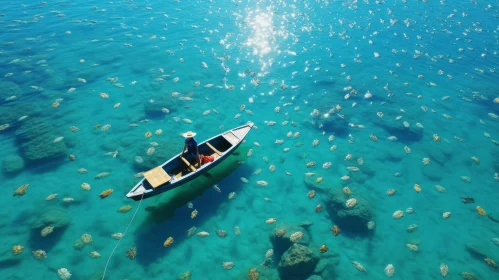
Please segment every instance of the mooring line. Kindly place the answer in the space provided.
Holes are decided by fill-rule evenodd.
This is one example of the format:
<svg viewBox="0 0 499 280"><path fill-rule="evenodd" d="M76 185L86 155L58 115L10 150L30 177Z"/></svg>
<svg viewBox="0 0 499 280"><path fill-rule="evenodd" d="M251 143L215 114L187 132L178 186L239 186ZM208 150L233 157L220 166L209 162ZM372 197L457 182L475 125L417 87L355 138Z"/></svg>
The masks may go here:
<svg viewBox="0 0 499 280"><path fill-rule="evenodd" d="M109 264L110 260L121 241L126 235L127 232L135 217L139 209L143 199L144 193L143 193L140 200L139 204L133 216L123 234L123 237L119 240L118 241L113 250L107 261L103 275L102 280L104 280L106 274L107 268Z"/></svg>

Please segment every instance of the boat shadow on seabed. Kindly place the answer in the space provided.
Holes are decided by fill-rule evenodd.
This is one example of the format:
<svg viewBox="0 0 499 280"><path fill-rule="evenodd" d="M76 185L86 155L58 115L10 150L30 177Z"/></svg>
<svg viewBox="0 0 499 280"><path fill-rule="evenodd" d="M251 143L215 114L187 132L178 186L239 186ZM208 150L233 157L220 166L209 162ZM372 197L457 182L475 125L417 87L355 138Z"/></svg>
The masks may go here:
<svg viewBox="0 0 499 280"><path fill-rule="evenodd" d="M187 237L187 230L193 226L199 227L203 222L203 220L212 216L223 202L227 200L227 195L231 192L239 190L233 187L241 186L241 184L235 184L229 188L222 188L222 194L213 190L212 186L217 184L238 169L238 174L249 174L248 165L244 163L247 159L247 153L250 147L242 143L229 157L205 174L179 187L159 195L157 199L148 199L147 202L140 211L147 211L147 215L141 215L143 219L135 232L131 234L134 236L137 250L137 254L136 261L145 265L146 264L154 263L156 259L164 256L164 251L158 250L158 246L161 246L166 238L172 236L177 244L183 241ZM206 196L191 209L184 207L188 202L193 201L197 196ZM198 210L200 214L194 219L190 218L191 213L194 209ZM241 177L235 174L233 176ZM174 215L177 209L177 215Z"/></svg>

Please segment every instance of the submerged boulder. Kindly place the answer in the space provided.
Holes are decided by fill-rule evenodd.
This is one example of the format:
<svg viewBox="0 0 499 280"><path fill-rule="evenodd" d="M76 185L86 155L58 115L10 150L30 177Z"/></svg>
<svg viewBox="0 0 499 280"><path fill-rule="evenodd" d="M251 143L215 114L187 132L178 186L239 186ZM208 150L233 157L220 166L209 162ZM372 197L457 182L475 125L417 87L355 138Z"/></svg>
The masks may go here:
<svg viewBox="0 0 499 280"><path fill-rule="evenodd" d="M338 136L344 135L348 134L348 130L349 128L347 119L342 118L335 114L327 114L327 116L321 115L316 116L312 116L311 123L313 127L321 131L326 131L330 133L333 133Z"/></svg>
<svg viewBox="0 0 499 280"><path fill-rule="evenodd" d="M10 102L1 105L2 107L0 117L0 125L6 124L10 125L9 129L16 129L24 122L33 117L39 116L44 112L40 104L36 102L31 102L27 100L22 101ZM19 119L26 115L30 118L20 121ZM7 131L6 129L2 131Z"/></svg>
<svg viewBox="0 0 499 280"><path fill-rule="evenodd" d="M328 190L332 188L338 186L339 188L339 185L335 183L331 177L323 177L322 181L319 183L317 183L317 178L321 177L319 176L304 176L303 178L303 182L304 184L308 189L316 191L318 193L322 193L327 194Z"/></svg>
<svg viewBox="0 0 499 280"><path fill-rule="evenodd" d="M423 152L427 154L432 161L437 163L441 165L444 165L452 156L452 150L451 145L446 145L443 143L435 142L431 141L427 141L423 147Z"/></svg>
<svg viewBox="0 0 499 280"><path fill-rule="evenodd" d="M403 125L404 119L396 121L395 118L390 118L386 117L384 118L374 118L373 120L374 124L384 129L390 134L396 136L399 140L404 141L409 141L413 142L421 140L423 137L423 133L424 129L419 127L414 124L416 123L409 120L408 121L410 124L408 128ZM397 112L391 112L395 115L400 114ZM386 111L384 115L389 115Z"/></svg>
<svg viewBox="0 0 499 280"><path fill-rule="evenodd" d="M294 244L290 239L291 234L299 231L303 233L303 237L295 243L306 245L310 244L310 236L306 228L306 227L295 224L280 224L273 229L270 234L270 240L273 246L275 256L280 256Z"/></svg>
<svg viewBox="0 0 499 280"><path fill-rule="evenodd" d="M330 248L329 251L321 255L320 259L313 273L314 275L318 275L322 276L323 279L335 279L337 278L336 269L340 261L340 257L339 253Z"/></svg>
<svg viewBox="0 0 499 280"><path fill-rule="evenodd" d="M47 135L42 136L38 137L24 145L22 150L25 157L28 161L34 162L50 160L63 158L66 154L67 148L64 142L62 141L53 144L55 137Z"/></svg>
<svg viewBox="0 0 499 280"><path fill-rule="evenodd" d="M5 99L11 97L11 96L15 96L20 97L18 96L22 93L22 89L16 84L11 82L0 82L0 103L5 101Z"/></svg>
<svg viewBox="0 0 499 280"><path fill-rule="evenodd" d="M152 147L149 143L144 144L139 146L136 152L133 160L133 164L134 168L138 171L146 171L158 166L164 163L164 162L180 152L179 145L171 145L171 143L174 143L173 136L169 139L156 141L158 144L158 146L154 147L154 152L150 155L147 154L148 149ZM182 142L176 141L180 143Z"/></svg>
<svg viewBox="0 0 499 280"><path fill-rule="evenodd" d="M3 246L0 250L0 266L5 269L9 267L14 267L16 266L23 260L25 252L15 255L12 252L12 247L7 246Z"/></svg>
<svg viewBox="0 0 499 280"><path fill-rule="evenodd" d="M494 172L499 172L499 149L491 149L490 152L490 157L492 161L492 167Z"/></svg>
<svg viewBox="0 0 499 280"><path fill-rule="evenodd" d="M490 256L490 252L488 251L487 247L479 244L473 243L466 243L465 246L466 250L474 257L481 260Z"/></svg>
<svg viewBox="0 0 499 280"><path fill-rule="evenodd" d="M144 106L144 110L146 115L150 117L160 117L166 114L166 113L162 111L164 107L165 108L168 109L170 113L171 113L175 112L179 105L179 103L177 99L172 97L169 95L164 95L160 96L152 97L150 101L145 103Z"/></svg>
<svg viewBox="0 0 499 280"><path fill-rule="evenodd" d="M278 266L278 269L281 279L298 280L306 279L314 270L319 261L319 256L307 247L299 244L293 244L282 256Z"/></svg>
<svg viewBox="0 0 499 280"><path fill-rule="evenodd" d="M2 170L5 174L9 175L13 175L18 173L22 171L24 168L24 160L20 157L16 155L11 155L3 159L2 164Z"/></svg>
<svg viewBox="0 0 499 280"><path fill-rule="evenodd" d="M353 157L352 160L345 164L345 169L350 166L357 167L360 169L357 171L348 171L348 175L351 179L348 181L342 181L343 186L344 185L348 185L354 182L360 184L362 184L368 179L375 176L376 172L371 166L373 166L371 164L367 162L362 158L362 159L358 157ZM359 165L359 160L363 161L362 165Z"/></svg>
<svg viewBox="0 0 499 280"><path fill-rule="evenodd" d="M328 194L329 196L326 201L326 205L327 209L335 223L343 230L359 233L368 233L367 223L374 219L374 210L367 200L357 195L347 196L343 193L342 189L331 189ZM351 208L347 208L345 204L346 200L350 198L354 198L357 200L357 204Z"/></svg>
<svg viewBox="0 0 499 280"><path fill-rule="evenodd" d="M422 172L429 180L437 182L441 180L443 172L442 172L441 168L437 167L439 166L435 164L429 164L427 165L423 165L421 166Z"/></svg>
<svg viewBox="0 0 499 280"><path fill-rule="evenodd" d="M27 119L22 122L22 124L16 132L16 140L21 143L26 143L42 135L51 133L54 127L47 122L39 118L28 117Z"/></svg>
<svg viewBox="0 0 499 280"><path fill-rule="evenodd" d="M63 158L66 154L67 148L64 140L54 143L54 139L61 136L55 133L56 129L53 125L39 118L29 118L22 122L21 126L16 132L16 140L21 143L21 150L25 158L30 162L35 162Z"/></svg>
<svg viewBox="0 0 499 280"><path fill-rule="evenodd" d="M317 275L313 275L309 277L305 280L323 280L323 278L321 276Z"/></svg>
<svg viewBox="0 0 499 280"><path fill-rule="evenodd" d="M403 159L406 154L402 148L398 149L388 149L381 155L380 156L381 161L389 161L395 163L399 162Z"/></svg>
<svg viewBox="0 0 499 280"><path fill-rule="evenodd" d="M49 208L41 213L39 216L33 217L30 223L32 229L39 229L43 228L47 226L52 226L55 228L63 228L69 225L71 220L69 216L66 211L61 208Z"/></svg>

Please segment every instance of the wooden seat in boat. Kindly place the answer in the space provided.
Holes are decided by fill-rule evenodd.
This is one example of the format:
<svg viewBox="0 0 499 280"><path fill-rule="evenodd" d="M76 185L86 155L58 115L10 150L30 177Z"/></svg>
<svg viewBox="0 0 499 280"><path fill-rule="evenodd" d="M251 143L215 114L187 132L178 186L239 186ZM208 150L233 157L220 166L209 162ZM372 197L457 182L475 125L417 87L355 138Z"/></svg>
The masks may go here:
<svg viewBox="0 0 499 280"><path fill-rule="evenodd" d="M190 171L196 171L196 168L191 164L183 157L180 157L185 164L192 170Z"/></svg>
<svg viewBox="0 0 499 280"><path fill-rule="evenodd" d="M153 188L156 188L165 183L170 181L172 179L171 178L160 165L148 171L143 173L145 175L144 176Z"/></svg>
<svg viewBox="0 0 499 280"><path fill-rule="evenodd" d="M206 142L207 146L214 152L220 156L223 154L219 151L213 146L208 142Z"/></svg>

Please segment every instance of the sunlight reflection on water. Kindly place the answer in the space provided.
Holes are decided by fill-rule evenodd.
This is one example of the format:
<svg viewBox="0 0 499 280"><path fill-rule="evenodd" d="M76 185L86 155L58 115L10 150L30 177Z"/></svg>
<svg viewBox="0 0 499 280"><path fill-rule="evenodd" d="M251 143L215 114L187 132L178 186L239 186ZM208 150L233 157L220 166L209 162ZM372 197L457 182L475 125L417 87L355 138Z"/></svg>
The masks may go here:
<svg viewBox="0 0 499 280"><path fill-rule="evenodd" d="M251 34L245 42L244 45L251 48L251 54L258 57L258 59L260 66L260 71L259 76L264 76L264 74L272 64L272 53L275 52L278 47L276 43L276 28L274 25L274 13L271 11L273 7L268 7L264 10L257 9L249 11L245 21L251 29Z"/></svg>

